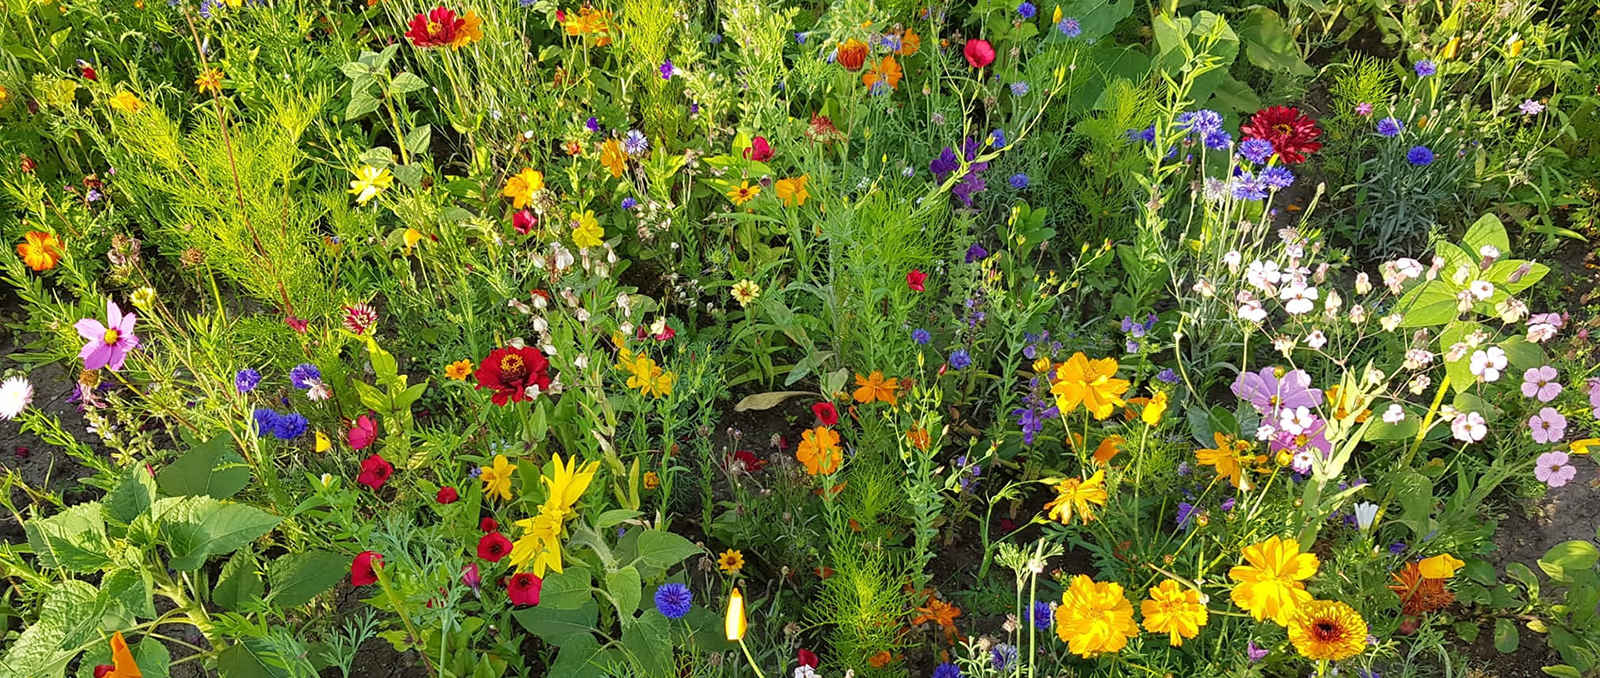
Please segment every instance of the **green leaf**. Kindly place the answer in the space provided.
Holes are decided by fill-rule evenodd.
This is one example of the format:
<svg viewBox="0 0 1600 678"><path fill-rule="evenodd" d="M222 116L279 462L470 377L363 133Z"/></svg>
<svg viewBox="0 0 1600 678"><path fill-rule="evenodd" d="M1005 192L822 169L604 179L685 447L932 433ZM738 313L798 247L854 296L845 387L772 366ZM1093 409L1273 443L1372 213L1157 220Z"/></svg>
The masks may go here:
<svg viewBox="0 0 1600 678"><path fill-rule="evenodd" d="M1464 641L1468 643L1474 642L1478 636L1481 628L1475 622L1461 621L1453 623L1452 627L1458 636Z"/></svg>
<svg viewBox="0 0 1600 678"><path fill-rule="evenodd" d="M663 570L679 563L689 557L703 552L703 549L678 534L659 530L645 530L638 535L638 557L640 562L652 568Z"/></svg>
<svg viewBox="0 0 1600 678"><path fill-rule="evenodd" d="M107 536L100 502L90 502L72 506L46 518L37 518L25 522L24 529L40 566L46 568L58 568L74 573L94 573L111 564L110 552L112 548Z"/></svg>
<svg viewBox="0 0 1600 678"><path fill-rule="evenodd" d="M246 638L222 651L217 657L218 669L221 675L227 678L295 678L285 667L286 662L266 642L255 638Z"/></svg>
<svg viewBox="0 0 1600 678"><path fill-rule="evenodd" d="M341 581L348 570L349 560L347 556L327 551L311 551L280 558L268 568L269 581L272 587L270 602L281 609L296 607L304 604Z"/></svg>
<svg viewBox="0 0 1600 678"><path fill-rule="evenodd" d="M1302 58L1297 45L1282 17L1275 10L1259 7L1245 15L1238 30L1239 37L1245 48L1247 59L1253 64L1267 71L1282 72L1299 76L1315 75L1315 71Z"/></svg>
<svg viewBox="0 0 1600 678"><path fill-rule="evenodd" d="M120 523L130 523L147 510L156 497L156 483L144 466L137 466L130 470L124 479L106 498L104 502L105 517Z"/></svg>
<svg viewBox="0 0 1600 678"><path fill-rule="evenodd" d="M239 550L231 557L223 567L212 595L212 601L220 607L230 610L238 610L249 601L260 598L264 590L263 582L254 555L248 550Z"/></svg>
<svg viewBox="0 0 1600 678"><path fill-rule="evenodd" d="M804 396L815 396L815 393L807 391L775 391L753 394L745 397L735 405L735 412L742 412L752 410L766 410L776 406L789 398Z"/></svg>
<svg viewBox="0 0 1600 678"><path fill-rule="evenodd" d="M94 587L81 581L69 579L50 589L39 609L37 620L14 639L0 660L0 678L54 678L62 676L68 663L80 653L79 646L89 640L100 619L98 614L93 614L90 604L96 594Z"/></svg>
<svg viewBox="0 0 1600 678"><path fill-rule="evenodd" d="M173 555L168 567L180 570L192 570L202 566L209 556L225 555L271 531L282 519L251 506L222 502L206 497L186 497L174 505L165 508L158 522L161 537Z"/></svg>
<svg viewBox="0 0 1600 678"><path fill-rule="evenodd" d="M148 574L137 569L119 569L105 575L101 580L96 606L105 610L107 618L114 618L117 622L116 627L133 627L139 619L154 619L156 614L153 603L152 583Z"/></svg>
<svg viewBox="0 0 1600 678"><path fill-rule="evenodd" d="M668 619L658 614L646 614L631 624L624 624L621 647L628 658L638 670L633 675L644 676L671 676L675 674L672 663L672 644L661 640L671 637L671 627Z"/></svg>
<svg viewBox="0 0 1600 678"><path fill-rule="evenodd" d="M409 72L401 72L394 77L391 87L391 91L398 94L404 94L420 90L427 87L427 83L421 78Z"/></svg>
<svg viewBox="0 0 1600 678"><path fill-rule="evenodd" d="M638 570L632 566L628 566L606 575L606 587L613 600L621 619L625 622L632 619L642 597L642 581Z"/></svg>
<svg viewBox="0 0 1600 678"><path fill-rule="evenodd" d="M1403 295L1395 308L1404 315L1399 327L1411 328L1443 325L1456 319L1458 315L1455 296L1449 284L1442 280L1435 279L1414 287Z"/></svg>
<svg viewBox="0 0 1600 678"><path fill-rule="evenodd" d="M627 509L612 509L601 514L596 520L595 525L597 529L606 529L620 524L628 520L638 517L640 513L639 511Z"/></svg>
<svg viewBox="0 0 1600 678"><path fill-rule="evenodd" d="M1581 540L1572 540L1557 545L1548 550L1543 557L1538 560L1537 564L1550 578L1563 582L1569 582L1575 573L1592 569L1600 558L1600 549L1590 542Z"/></svg>
<svg viewBox="0 0 1600 678"><path fill-rule="evenodd" d="M1506 618L1498 618L1495 622L1493 642L1495 649L1503 654L1508 654L1517 650L1520 640L1520 636L1516 625L1510 620Z"/></svg>
<svg viewBox="0 0 1600 678"><path fill-rule="evenodd" d="M1487 561L1476 558L1471 558L1466 561L1463 572L1469 579L1485 586L1492 586L1496 581L1496 573L1494 567Z"/></svg>
<svg viewBox="0 0 1600 678"><path fill-rule="evenodd" d="M575 609L560 609L548 608L541 602L540 606L515 610L512 614L521 626L545 642L558 647L581 646L593 642L593 628L597 620L598 607L592 599Z"/></svg>
<svg viewBox="0 0 1600 678"><path fill-rule="evenodd" d="M1509 255L1511 248L1506 229L1500 219L1494 213L1486 213L1470 226L1463 238L1464 249L1474 256L1478 256L1483 246L1488 245L1494 247L1502 257Z"/></svg>
<svg viewBox="0 0 1600 678"><path fill-rule="evenodd" d="M1577 669L1569 665L1563 664L1558 665L1546 666L1540 668L1545 674L1559 678L1584 678L1582 673Z"/></svg>
<svg viewBox="0 0 1600 678"><path fill-rule="evenodd" d="M232 453L231 438L224 433L190 449L156 476L156 482L163 494L170 496L202 495L223 499L233 496L247 485L250 479L250 470Z"/></svg>
<svg viewBox="0 0 1600 678"><path fill-rule="evenodd" d="M1064 17L1072 17L1078 20L1081 32L1076 40L1092 44L1112 32L1117 24L1132 14L1134 7L1132 0L1070 0L1061 5Z"/></svg>
<svg viewBox="0 0 1600 678"><path fill-rule="evenodd" d="M1432 482L1426 477L1412 470L1405 470L1394 474L1393 479L1402 510L1398 520L1412 530L1414 536L1420 539L1431 532L1431 514L1434 501Z"/></svg>
<svg viewBox="0 0 1600 678"><path fill-rule="evenodd" d="M345 120L350 121L371 113L377 109L380 101L364 89L355 89L345 111Z"/></svg>
<svg viewBox="0 0 1600 678"><path fill-rule="evenodd" d="M413 154L418 155L426 153L429 148L431 141L431 126L427 124L423 124L411 130L406 136L404 143L405 148Z"/></svg>
<svg viewBox="0 0 1600 678"><path fill-rule="evenodd" d="M593 600L591 589L592 574L586 566L569 566L561 573L548 572L542 583L540 609L576 609Z"/></svg>

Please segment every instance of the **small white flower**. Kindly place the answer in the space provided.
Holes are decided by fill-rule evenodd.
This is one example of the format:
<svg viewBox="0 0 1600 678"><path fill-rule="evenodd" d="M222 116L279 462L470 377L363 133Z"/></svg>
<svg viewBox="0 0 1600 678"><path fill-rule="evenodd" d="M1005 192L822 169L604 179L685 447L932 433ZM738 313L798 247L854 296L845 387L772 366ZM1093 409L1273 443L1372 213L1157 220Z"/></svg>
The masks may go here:
<svg viewBox="0 0 1600 678"><path fill-rule="evenodd" d="M586 369L589 364L589 359L587 354L580 354L574 358L574 364L575 368L582 370Z"/></svg>
<svg viewBox="0 0 1600 678"><path fill-rule="evenodd" d="M1498 380L1509 362L1504 350L1497 346L1492 346L1487 349L1481 349L1474 352L1471 357L1469 367L1471 373L1486 382L1493 382Z"/></svg>
<svg viewBox="0 0 1600 678"><path fill-rule="evenodd" d="M1350 308L1348 316L1351 323L1357 325L1364 323L1367 318L1367 312L1363 305L1357 304Z"/></svg>
<svg viewBox="0 0 1600 678"><path fill-rule="evenodd" d="M1207 280L1201 279L1193 285L1192 290L1203 297L1209 298L1215 295L1215 286Z"/></svg>
<svg viewBox="0 0 1600 678"><path fill-rule="evenodd" d="M1527 331L1527 340L1534 343L1543 343L1554 337L1557 332L1557 328L1551 324L1542 322L1530 324Z"/></svg>
<svg viewBox="0 0 1600 678"><path fill-rule="evenodd" d="M1403 408L1399 404L1391 403L1382 415L1382 419L1385 423L1392 424L1396 424L1404 421L1406 415Z"/></svg>
<svg viewBox="0 0 1600 678"><path fill-rule="evenodd" d="M1486 420L1479 412L1468 412L1465 416L1458 416L1451 423L1453 437L1457 440L1470 443L1481 441L1486 436L1487 430Z"/></svg>
<svg viewBox="0 0 1600 678"><path fill-rule="evenodd" d="M1380 319L1380 324L1385 331L1394 331L1399 325L1403 319L1403 315L1396 313L1385 316Z"/></svg>
<svg viewBox="0 0 1600 678"><path fill-rule="evenodd" d="M1369 275L1365 272L1361 272L1357 274L1355 281L1355 292L1360 295L1364 295L1368 293L1372 290L1372 284Z"/></svg>
<svg viewBox="0 0 1600 678"><path fill-rule="evenodd" d="M1485 280L1477 280L1472 282L1468 288L1473 297L1479 301L1485 301L1492 297L1495 289L1492 283Z"/></svg>
<svg viewBox="0 0 1600 678"><path fill-rule="evenodd" d="M1395 261L1395 270L1403 280L1417 278L1423 274L1424 268L1419 260L1408 258L1402 258Z"/></svg>
<svg viewBox="0 0 1600 678"><path fill-rule="evenodd" d="M1307 407L1298 407L1293 409L1285 408L1280 413L1279 425L1281 429L1292 435L1299 435L1312 426L1316 422Z"/></svg>
<svg viewBox="0 0 1600 678"><path fill-rule="evenodd" d="M1296 340L1292 337L1285 335L1280 335L1274 338L1273 343L1274 348L1286 357L1290 356L1296 345Z"/></svg>
<svg viewBox="0 0 1600 678"><path fill-rule="evenodd" d="M320 381L316 381L307 391L307 396L309 400L321 402L331 398L333 394L330 387Z"/></svg>
<svg viewBox="0 0 1600 678"><path fill-rule="evenodd" d="M1358 529L1365 531L1370 528L1374 522L1380 506L1371 502L1359 502L1352 507L1357 521Z"/></svg>
<svg viewBox="0 0 1600 678"><path fill-rule="evenodd" d="M1528 313L1528 308L1524 302L1514 298L1509 297L1496 306L1496 312L1502 321L1508 323L1513 323L1520 322Z"/></svg>
<svg viewBox="0 0 1600 678"><path fill-rule="evenodd" d="M33 389L30 383L23 377L11 377L0 384L0 420L12 420L21 414L31 403L33 395Z"/></svg>
<svg viewBox="0 0 1600 678"><path fill-rule="evenodd" d="M1295 315L1300 315L1310 312L1315 309L1315 303L1318 298L1318 291L1314 286L1291 285L1283 289L1280 294L1280 298L1284 303L1285 310L1289 313Z"/></svg>
<svg viewBox="0 0 1600 678"><path fill-rule="evenodd" d="M1277 430L1274 426L1263 424L1256 428L1255 436L1258 441L1267 441L1272 439L1276 434Z"/></svg>
<svg viewBox="0 0 1600 678"><path fill-rule="evenodd" d="M1242 260L1242 255L1236 250L1232 250L1224 255L1223 260L1232 274L1237 274Z"/></svg>
<svg viewBox="0 0 1600 678"><path fill-rule="evenodd" d="M1250 263L1246 270L1246 279L1249 284L1261 290L1270 292L1273 288L1282 278L1277 262L1256 260Z"/></svg>
<svg viewBox="0 0 1600 678"><path fill-rule="evenodd" d="M1418 375L1408 382L1408 390L1414 395L1420 395L1428 388L1431 383L1431 378L1426 375Z"/></svg>
<svg viewBox="0 0 1600 678"><path fill-rule="evenodd" d="M1480 247L1478 252L1482 260L1481 264L1485 269L1502 255L1499 249L1490 244L1485 244Z"/></svg>
<svg viewBox="0 0 1600 678"><path fill-rule="evenodd" d="M1320 330L1314 330L1308 334L1305 340L1307 345L1311 348L1315 350L1321 349L1326 343L1327 339L1324 333Z"/></svg>

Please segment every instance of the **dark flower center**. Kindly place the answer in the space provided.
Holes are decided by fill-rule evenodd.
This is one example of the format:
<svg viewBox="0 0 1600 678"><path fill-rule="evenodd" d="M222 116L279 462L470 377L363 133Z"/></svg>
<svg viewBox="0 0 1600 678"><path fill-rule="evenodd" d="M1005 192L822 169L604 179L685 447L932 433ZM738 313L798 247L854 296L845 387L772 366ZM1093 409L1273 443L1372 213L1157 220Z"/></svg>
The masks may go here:
<svg viewBox="0 0 1600 678"><path fill-rule="evenodd" d="M1343 637L1344 633L1340 626L1332 620L1319 620L1312 624L1311 628L1313 637L1322 642L1331 642L1339 640Z"/></svg>
<svg viewBox="0 0 1600 678"><path fill-rule="evenodd" d="M1280 123L1276 125L1275 124L1274 129L1280 133L1285 134L1290 134L1293 130L1291 125L1287 123Z"/></svg>

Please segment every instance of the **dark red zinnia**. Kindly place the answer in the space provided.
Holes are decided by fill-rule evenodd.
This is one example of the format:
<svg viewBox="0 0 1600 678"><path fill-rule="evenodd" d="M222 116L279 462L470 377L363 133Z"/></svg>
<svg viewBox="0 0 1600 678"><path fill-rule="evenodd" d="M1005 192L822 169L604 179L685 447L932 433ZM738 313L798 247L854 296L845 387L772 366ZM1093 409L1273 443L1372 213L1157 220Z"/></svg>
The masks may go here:
<svg viewBox="0 0 1600 678"><path fill-rule="evenodd" d="M492 532L481 536L477 546L477 556L481 559L493 562L497 562L512 550L512 542L500 532Z"/></svg>
<svg viewBox="0 0 1600 678"><path fill-rule="evenodd" d="M393 465L378 454L374 454L361 461L362 470L358 476L357 481L375 491L381 488L393 474L394 470Z"/></svg>
<svg viewBox="0 0 1600 678"><path fill-rule="evenodd" d="M1273 106L1256 112L1241 128L1242 136L1262 138L1270 142L1278 156L1286 164L1297 164L1305 161L1308 155L1320 149L1322 144L1316 140L1322 133L1315 121L1301 112L1298 108L1286 106Z"/></svg>
<svg viewBox="0 0 1600 678"><path fill-rule="evenodd" d="M475 373L479 389L489 389L494 391L492 398L494 404L503 406L511 402L521 402L532 398L527 392L528 386L538 386L541 392L549 387L551 380L547 373L549 363L537 349L525 346L520 348L508 346L493 350L482 362Z"/></svg>
<svg viewBox="0 0 1600 678"><path fill-rule="evenodd" d="M464 26L465 21L457 17L454 11L441 6L428 12L415 15L409 23L409 30L404 34L416 47L423 48L448 45L455 39L457 31Z"/></svg>
<svg viewBox="0 0 1600 678"><path fill-rule="evenodd" d="M532 573L524 572L513 575L507 582L508 597L511 603L516 606L537 606L540 601L540 596L542 589L542 579Z"/></svg>
<svg viewBox="0 0 1600 678"><path fill-rule="evenodd" d="M358 554L352 561L350 577L352 585L359 587L377 583L377 576L375 572L375 563L381 563L382 555L376 552L368 550Z"/></svg>
<svg viewBox="0 0 1600 678"><path fill-rule="evenodd" d="M769 143L763 136L756 136L751 141L751 145L743 151L743 156L747 159L759 162L765 162L773 157L773 152Z"/></svg>

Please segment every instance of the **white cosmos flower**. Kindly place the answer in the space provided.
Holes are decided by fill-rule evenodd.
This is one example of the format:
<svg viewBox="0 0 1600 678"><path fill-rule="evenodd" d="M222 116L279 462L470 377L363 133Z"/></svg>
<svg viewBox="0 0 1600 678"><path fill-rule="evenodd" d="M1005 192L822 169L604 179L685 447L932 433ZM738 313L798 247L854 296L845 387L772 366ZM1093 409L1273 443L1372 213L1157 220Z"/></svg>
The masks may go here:
<svg viewBox="0 0 1600 678"><path fill-rule="evenodd" d="M1292 435L1299 435L1309 428L1314 424L1314 418L1307 407L1298 407L1296 408L1285 408L1280 413L1279 425L1281 429Z"/></svg>
<svg viewBox="0 0 1600 678"><path fill-rule="evenodd" d="M0 384L0 420L12 420L21 414L30 404L33 396L33 389L31 385L24 377L11 377Z"/></svg>

